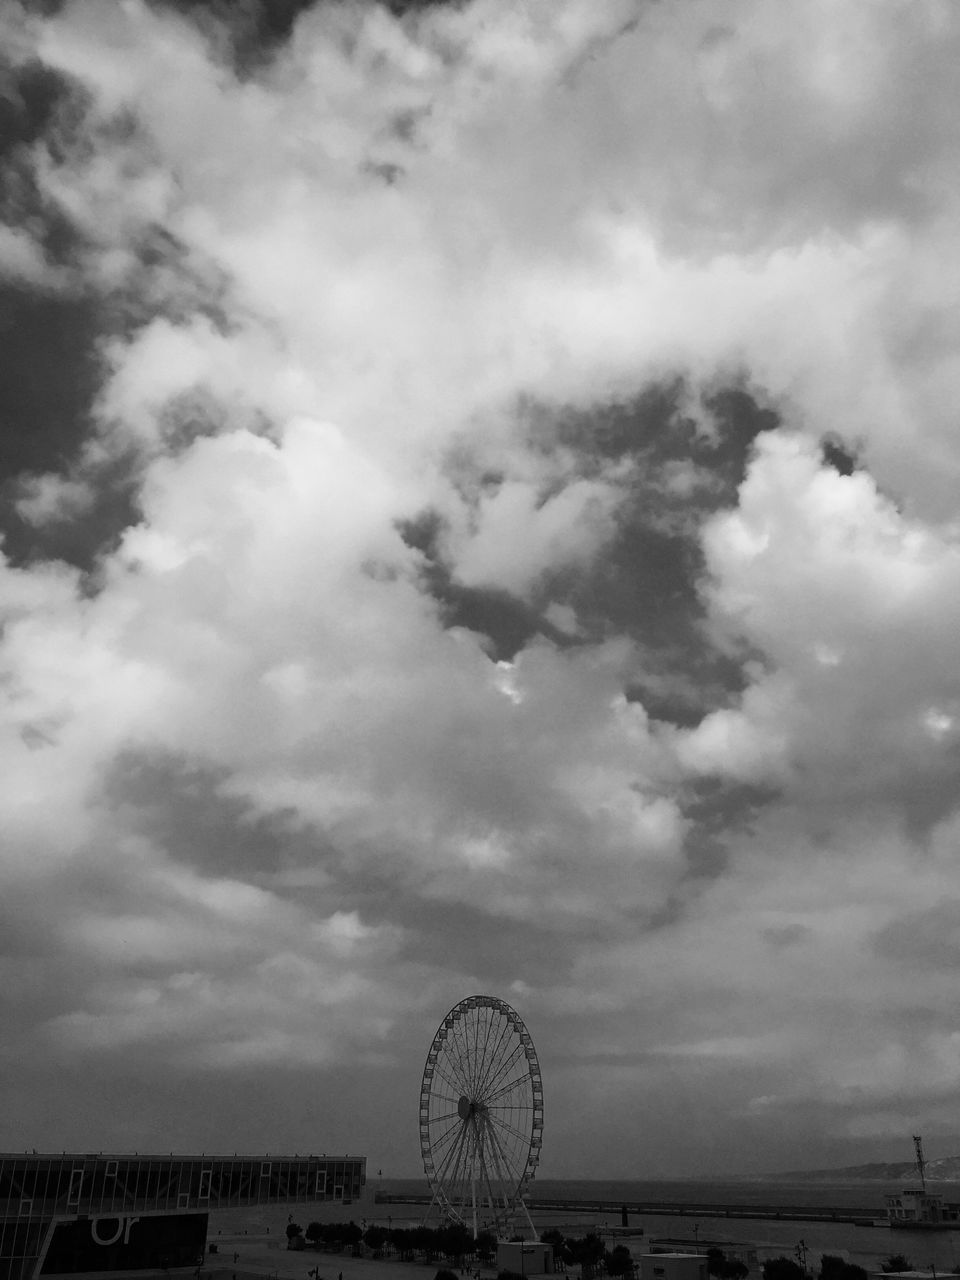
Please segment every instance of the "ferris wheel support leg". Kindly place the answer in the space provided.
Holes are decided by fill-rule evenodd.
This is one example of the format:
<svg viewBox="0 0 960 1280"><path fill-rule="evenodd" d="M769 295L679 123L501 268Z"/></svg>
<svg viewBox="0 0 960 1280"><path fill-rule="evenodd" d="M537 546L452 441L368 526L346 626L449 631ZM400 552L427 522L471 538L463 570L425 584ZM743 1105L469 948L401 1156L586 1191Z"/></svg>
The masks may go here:
<svg viewBox="0 0 960 1280"><path fill-rule="evenodd" d="M521 1198L521 1204L523 1209L523 1213L529 1226L531 1233L531 1237L534 1242L539 1241L540 1237L531 1217L525 1199Z"/></svg>
<svg viewBox="0 0 960 1280"><path fill-rule="evenodd" d="M438 1222L442 1225L444 1217L444 1208L441 1202L440 1195L440 1187L438 1186L434 1193L422 1220L422 1225L428 1225L435 1206L437 1209Z"/></svg>

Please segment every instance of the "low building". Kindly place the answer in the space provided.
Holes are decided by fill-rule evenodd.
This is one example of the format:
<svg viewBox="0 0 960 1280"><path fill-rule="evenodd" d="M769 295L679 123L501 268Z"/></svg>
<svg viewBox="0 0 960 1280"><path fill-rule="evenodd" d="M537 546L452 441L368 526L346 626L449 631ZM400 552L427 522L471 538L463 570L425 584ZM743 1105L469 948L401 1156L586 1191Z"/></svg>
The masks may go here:
<svg viewBox="0 0 960 1280"><path fill-rule="evenodd" d="M538 1241L499 1241L497 1247L497 1267L499 1272L508 1271L521 1276L552 1274L554 1270L554 1255L552 1245Z"/></svg>
<svg viewBox="0 0 960 1280"><path fill-rule="evenodd" d="M900 1192L887 1194L885 1198L887 1217L891 1227L906 1226L925 1226L936 1227L948 1224L954 1228L960 1225L960 1205L953 1203L945 1203L942 1195L917 1189L906 1189Z"/></svg>
<svg viewBox="0 0 960 1280"><path fill-rule="evenodd" d="M685 1252L658 1252L642 1254L639 1259L639 1280L708 1280L707 1259L704 1254Z"/></svg>
<svg viewBox="0 0 960 1280"><path fill-rule="evenodd" d="M708 1238L699 1235L695 1238L685 1237L651 1237L648 1242L649 1253L678 1253L695 1254L706 1257L713 1251L720 1251L729 1260L742 1262L751 1271L756 1271L760 1265L756 1246L753 1242L718 1238Z"/></svg>

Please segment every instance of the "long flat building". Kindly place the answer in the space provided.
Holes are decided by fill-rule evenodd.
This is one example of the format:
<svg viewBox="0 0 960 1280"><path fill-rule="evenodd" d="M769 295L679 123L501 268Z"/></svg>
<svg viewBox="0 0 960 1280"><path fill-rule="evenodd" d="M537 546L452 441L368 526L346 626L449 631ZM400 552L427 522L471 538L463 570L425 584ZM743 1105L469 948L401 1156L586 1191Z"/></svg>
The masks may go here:
<svg viewBox="0 0 960 1280"><path fill-rule="evenodd" d="M0 1154L0 1280L32 1280L42 1277L196 1268L204 1257L209 1210L271 1204L348 1204L360 1198L366 1179L366 1157L115 1154Z"/></svg>

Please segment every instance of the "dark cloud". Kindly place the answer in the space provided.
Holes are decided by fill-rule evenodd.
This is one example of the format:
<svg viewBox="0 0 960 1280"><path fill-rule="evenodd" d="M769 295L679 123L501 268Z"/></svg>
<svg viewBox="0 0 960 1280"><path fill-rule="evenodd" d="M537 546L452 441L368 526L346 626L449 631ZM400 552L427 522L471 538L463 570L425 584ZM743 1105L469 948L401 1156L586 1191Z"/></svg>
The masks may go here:
<svg viewBox="0 0 960 1280"><path fill-rule="evenodd" d="M587 474L609 460L632 462L630 490L620 510L617 533L587 574L560 574L548 584L551 596L573 606L586 631L592 634L627 634L655 656L650 691L663 715L690 724L709 702L686 706L683 691L658 689L656 676L676 669L695 675L699 687L740 687L735 664L723 655L705 653L702 628L705 612L698 588L705 569L699 537L703 521L720 509L734 506L756 435L776 427L778 417L739 387L718 390L704 399L704 408L713 420L715 434L707 434L684 409L686 386L679 380L649 388L631 400L563 414L552 422L542 409L532 412L532 431L546 445L552 435L559 446L575 449ZM639 696L645 684L642 675L633 694Z"/></svg>
<svg viewBox="0 0 960 1280"><path fill-rule="evenodd" d="M828 436L821 442L821 450L824 463L834 469L842 476L851 476L857 468L857 457L855 453L846 448L840 440L834 437Z"/></svg>
<svg viewBox="0 0 960 1280"><path fill-rule="evenodd" d="M9 284L0 288L0 339L4 352L0 368L0 482L6 483L25 472L60 470L74 458L89 430L92 405L99 385L100 367L95 339L100 327L99 307L91 298L54 296Z"/></svg>
<svg viewBox="0 0 960 1280"><path fill-rule="evenodd" d="M570 946L565 957L562 947L557 949L555 927L532 920L518 931L515 921L481 910L467 902L444 901L441 905L428 899L411 899L398 904L395 894L391 915L394 922L405 924L409 929L405 953L408 959L439 968L447 965L456 970L473 974L484 989L506 990L517 975L522 974L525 982L539 987L555 983L571 970L576 954L574 942L588 925L586 921L568 927ZM423 930L423 920L434 916L437 928Z"/></svg>
<svg viewBox="0 0 960 1280"><path fill-rule="evenodd" d="M534 448L546 454L565 449L574 455L577 474L593 478L614 461L632 464L614 535L588 568L567 568L544 574L526 601L504 590L470 588L458 583L443 554L444 520L431 510L400 524L403 541L423 554L422 583L440 605L447 625L467 627L488 637L495 657L508 660L536 634L546 635L561 647L627 635L643 650L642 668L626 687L629 699L643 702L652 717L691 727L743 689L742 657L711 648L704 634L705 609L699 591L705 567L699 537L703 520L722 508L735 506L754 439L777 426L778 416L738 385L714 390L702 402L713 427L709 434L684 409L690 390L681 378L648 387L632 399L579 410L557 410L525 401L520 410ZM576 637L563 633L543 616L551 601L573 607L581 629ZM467 500L496 491L507 477L490 472L459 480ZM457 467L470 471L461 457Z"/></svg>
<svg viewBox="0 0 960 1280"><path fill-rule="evenodd" d="M60 207L43 193L36 177L33 151L40 146L55 160L80 139L84 120L90 104L90 94L75 79L49 67L35 58L18 65L0 60L0 221L27 231L52 264L70 265L84 239Z"/></svg>
<svg viewBox="0 0 960 1280"><path fill-rule="evenodd" d="M177 13L193 21L210 40L213 46L227 53L235 70L241 77L254 74L270 62L290 39L299 18L310 9L349 7L343 0L148 0L154 8ZM382 6L396 18L440 7L463 7L464 0L382 0ZM374 8L374 0L364 0L367 7Z"/></svg>
<svg viewBox="0 0 960 1280"><path fill-rule="evenodd" d="M90 148L91 136L85 125L90 96L75 80L35 60L0 68L0 219L30 239L49 267L50 279L0 279L0 338L4 354L0 367L0 529L5 554L16 564L59 558L89 573L134 518L139 463L132 450L100 453L95 463L86 447L102 426L96 419L97 398L109 373L104 354L107 341L128 341L159 315L177 324L200 316L222 335L230 329L225 306L230 284L223 270L193 254L167 229L147 223L129 244L130 268L125 277L105 287L87 270L96 249L60 207L45 194L37 179L38 151L54 166L67 166ZM218 427L208 421L213 408L186 395L164 410L165 445L173 449ZM42 520L27 519L18 505L43 476L85 487L88 499L78 506L53 510ZM102 135L137 141L137 122L123 113L100 128Z"/></svg>
<svg viewBox="0 0 960 1280"><path fill-rule="evenodd" d="M59 110L70 96L78 92L77 85L61 73L46 66L37 59L31 59L18 67L0 63L2 90L0 94L0 157L6 162L23 146L36 142L52 124Z"/></svg>
<svg viewBox="0 0 960 1280"><path fill-rule="evenodd" d="M268 817L253 812L249 804L224 792L225 772L193 764L174 756L128 752L117 759L103 785L104 802L123 816L123 824L169 851L172 857L204 872L238 875L268 883L292 868L317 865L330 852L315 833L305 834L299 824L286 821L282 812Z"/></svg>
<svg viewBox="0 0 960 1280"><path fill-rule="evenodd" d="M778 790L771 786L732 783L726 779L708 777L688 783L681 801L682 812L691 824L685 843L690 878L714 878L726 870L731 853L737 842L752 834L754 820L762 809L772 804L778 797Z"/></svg>
<svg viewBox="0 0 960 1280"><path fill-rule="evenodd" d="M290 37L299 16L308 9L315 7L317 0L149 0L154 8L178 13L194 21L204 34L213 38L213 45L226 43L226 48L237 72L242 75L252 73L267 63Z"/></svg>
<svg viewBox="0 0 960 1280"><path fill-rule="evenodd" d="M451 567L444 561L441 546L443 520L435 510L398 522L398 530L406 545L421 552L423 559L420 577L423 586L438 603L445 625L449 627L464 627L488 638L492 655L498 660L510 660L534 635L543 634L563 645L567 639L543 618L537 608L505 590L467 587L455 581Z"/></svg>

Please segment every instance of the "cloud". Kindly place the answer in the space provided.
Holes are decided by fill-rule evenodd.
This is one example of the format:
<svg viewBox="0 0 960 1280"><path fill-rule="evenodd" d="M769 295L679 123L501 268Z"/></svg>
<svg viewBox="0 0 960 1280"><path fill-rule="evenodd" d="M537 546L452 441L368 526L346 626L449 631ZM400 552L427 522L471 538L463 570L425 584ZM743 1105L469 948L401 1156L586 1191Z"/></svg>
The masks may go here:
<svg viewBox="0 0 960 1280"><path fill-rule="evenodd" d="M949 991L955 840L958 560L955 317L958 23L949 4L796 8L561 1L548 7L300 5L288 24L158 3L75 0L51 11L4 15L16 179L0 204L0 321L19 335L1 408L16 444L4 453L0 749L5 815L0 867L12 1045L0 1069L38 1125L51 1080L25 1081L17 1061L95 1061L137 1098L154 1071L239 1082L280 1063L299 1089L311 1069L356 1102L359 1078L392 1107L379 1137L413 1173L399 1118L442 1009L476 988L511 992L533 1028L556 1101L556 1171L602 1173L626 1117L648 1126L651 1166L675 1172L784 1163L768 1125L818 1164L838 1131L854 1143L948 1113L956 1035ZM91 1092L88 1144L109 1145L111 1117ZM243 1123L225 1101L203 1123ZM143 1123L167 1133L160 1104Z"/></svg>

